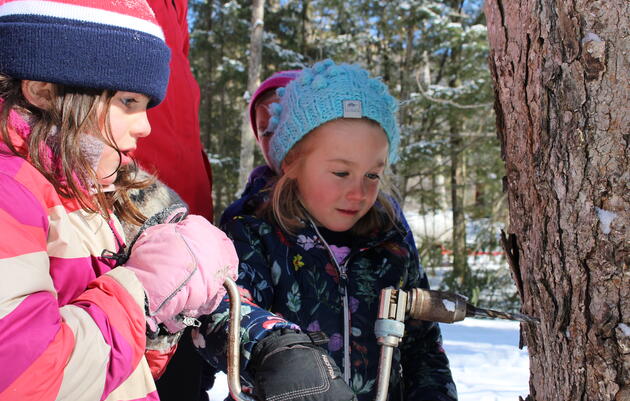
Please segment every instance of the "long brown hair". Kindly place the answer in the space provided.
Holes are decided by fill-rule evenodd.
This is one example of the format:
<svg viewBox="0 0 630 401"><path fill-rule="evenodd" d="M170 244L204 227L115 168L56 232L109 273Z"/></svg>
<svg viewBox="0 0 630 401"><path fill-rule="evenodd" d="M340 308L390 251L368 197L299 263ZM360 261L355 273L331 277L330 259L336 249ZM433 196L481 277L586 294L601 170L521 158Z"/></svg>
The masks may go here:
<svg viewBox="0 0 630 401"><path fill-rule="evenodd" d="M256 214L259 217L270 221L274 221L288 234L295 235L300 228L304 227L304 222L308 220L309 216L300 199L297 180L292 178L299 169L303 167L304 162L313 149L308 140L308 134L292 147L284 159L283 164L284 171L274 180L269 184L271 194L269 200L261 205ZM363 217L350 229L352 233L359 236L365 236L379 230L388 230L396 226L396 214L392 201L395 195L385 174L383 175L379 192L375 203ZM373 120L364 119L379 127L381 126Z"/></svg>
<svg viewBox="0 0 630 401"><path fill-rule="evenodd" d="M132 223L141 224L146 218L133 204L127 193L129 189L146 187L151 182L134 180L136 169L134 165L118 169L116 188L113 192L103 192L93 166L81 149L80 142L82 135L93 135L102 139L107 145L117 149L111 133L108 109L115 92L95 89L73 87L55 84L51 104L48 109L41 109L28 102L22 93L21 80L6 76L0 75L0 97L3 101L0 105L0 137L11 153L28 160L54 187L61 197L77 200L82 208L90 212L100 214L108 220L112 210L123 220ZM9 114L12 110L17 112L29 122L31 130L24 147L16 148L10 138L8 125ZM101 134L99 127L99 110L105 110L105 135Z"/></svg>

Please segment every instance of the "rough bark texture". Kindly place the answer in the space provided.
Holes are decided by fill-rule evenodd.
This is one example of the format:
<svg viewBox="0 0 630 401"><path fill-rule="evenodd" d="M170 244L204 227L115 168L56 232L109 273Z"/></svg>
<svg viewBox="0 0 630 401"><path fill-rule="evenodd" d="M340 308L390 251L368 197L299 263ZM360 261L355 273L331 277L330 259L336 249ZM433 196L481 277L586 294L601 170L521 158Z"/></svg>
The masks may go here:
<svg viewBox="0 0 630 401"><path fill-rule="evenodd" d="M495 82L497 127L507 171L506 184L510 213L510 242L516 266L511 266L517 282L522 284L523 311L540 318L541 324L523 326L523 339L530 355L530 400L616 400L630 400L630 243L629 239L630 181L629 149L630 141L630 6L629 0L486 0L485 8L491 50L489 61Z"/></svg>

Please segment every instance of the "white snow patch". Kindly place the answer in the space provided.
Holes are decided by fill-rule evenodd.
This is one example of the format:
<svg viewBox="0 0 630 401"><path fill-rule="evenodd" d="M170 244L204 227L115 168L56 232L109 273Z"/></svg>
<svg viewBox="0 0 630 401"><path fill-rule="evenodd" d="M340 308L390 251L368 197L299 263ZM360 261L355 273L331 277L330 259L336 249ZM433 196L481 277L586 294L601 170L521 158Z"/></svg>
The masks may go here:
<svg viewBox="0 0 630 401"><path fill-rule="evenodd" d="M600 228L604 234L609 234L611 231L611 224L613 220L617 217L616 213L612 212L596 207L596 211L600 222Z"/></svg>
<svg viewBox="0 0 630 401"><path fill-rule="evenodd" d="M487 31L487 27L484 25L480 24L476 24L468 28L468 29L470 32L479 33L486 33Z"/></svg>
<svg viewBox="0 0 630 401"><path fill-rule="evenodd" d="M529 358L526 350L518 349L519 327L519 322L467 318L463 321L452 324L440 324L444 341L444 347L450 362L451 369L457 388L459 401L508 401L519 400L518 396L526 397L529 392Z"/></svg>
<svg viewBox="0 0 630 401"><path fill-rule="evenodd" d="M630 337L630 327L627 325L623 323L621 323L617 326L620 328L624 335Z"/></svg>
<svg viewBox="0 0 630 401"><path fill-rule="evenodd" d="M450 312L454 312L455 310L455 303L449 300L445 299L443 300L443 304L446 310Z"/></svg>
<svg viewBox="0 0 630 401"><path fill-rule="evenodd" d="M590 32L589 32L582 38L581 43L582 45L590 41L598 42L602 42L603 41L597 34Z"/></svg>

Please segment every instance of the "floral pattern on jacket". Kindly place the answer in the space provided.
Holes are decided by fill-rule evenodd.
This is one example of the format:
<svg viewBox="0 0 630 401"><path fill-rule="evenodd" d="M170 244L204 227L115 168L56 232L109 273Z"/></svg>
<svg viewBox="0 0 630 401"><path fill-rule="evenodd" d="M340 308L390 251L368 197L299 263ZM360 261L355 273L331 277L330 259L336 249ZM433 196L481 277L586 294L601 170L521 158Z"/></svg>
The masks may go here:
<svg viewBox="0 0 630 401"><path fill-rule="evenodd" d="M223 228L233 240L240 257L239 285L250 291L256 304L296 324L306 331L324 331L329 337L328 352L342 369L343 366L343 291L344 281L340 276L330 254L313 228L307 226L295 237L284 234L275 226L251 216L237 216ZM428 288L428 281L399 231L392 230L369 238L356 238L347 257L347 279L345 283L349 299L350 323L351 386L361 400L373 400L380 351L374 333L374 324L378 311L380 290L387 287L406 289L417 287ZM442 347L439 326L433 322L407 323L405 336L394 357L391 383L392 393L404 391L404 400L452 400L457 398L447 359ZM401 383L401 366L406 380Z"/></svg>

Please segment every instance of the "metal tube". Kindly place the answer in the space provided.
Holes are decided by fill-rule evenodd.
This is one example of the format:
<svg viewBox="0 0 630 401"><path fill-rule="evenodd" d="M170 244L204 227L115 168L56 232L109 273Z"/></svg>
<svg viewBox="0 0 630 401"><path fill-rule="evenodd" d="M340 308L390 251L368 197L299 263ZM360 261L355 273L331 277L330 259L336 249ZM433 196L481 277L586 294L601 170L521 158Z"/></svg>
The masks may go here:
<svg viewBox="0 0 630 401"><path fill-rule="evenodd" d="M228 364L227 381L230 394L235 401L255 401L255 399L242 392L240 381L240 332L241 310L241 303L240 296L236 283L228 277L223 284L228 294L230 301L230 313L228 335Z"/></svg>
<svg viewBox="0 0 630 401"><path fill-rule="evenodd" d="M418 288L414 288L409 291L410 296L410 300L407 304L408 318L427 321L447 323L451 323L463 320L466 316L467 306L466 299L462 296L457 294L446 292Z"/></svg>
<svg viewBox="0 0 630 401"><path fill-rule="evenodd" d="M387 401L392 358L393 354L393 347L385 344L381 344L381 351L380 355L378 372L377 381L377 391L375 401Z"/></svg>
<svg viewBox="0 0 630 401"><path fill-rule="evenodd" d="M386 288L381 290L379 302L379 310L375 327L375 334L377 338L377 343L381 345L381 349L377 375L376 401L386 401L388 396L389 383L392 363L393 349L398 346L400 341L404 334L404 322L407 301L408 297L406 292L392 288Z"/></svg>

